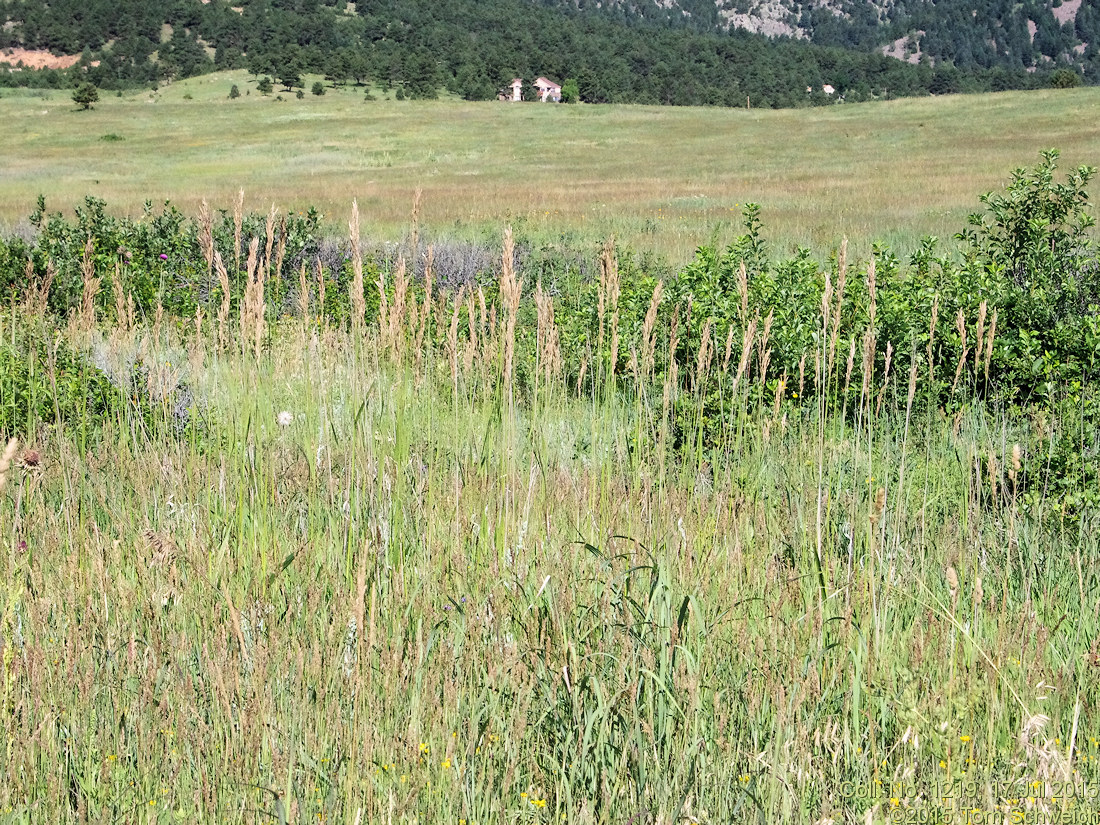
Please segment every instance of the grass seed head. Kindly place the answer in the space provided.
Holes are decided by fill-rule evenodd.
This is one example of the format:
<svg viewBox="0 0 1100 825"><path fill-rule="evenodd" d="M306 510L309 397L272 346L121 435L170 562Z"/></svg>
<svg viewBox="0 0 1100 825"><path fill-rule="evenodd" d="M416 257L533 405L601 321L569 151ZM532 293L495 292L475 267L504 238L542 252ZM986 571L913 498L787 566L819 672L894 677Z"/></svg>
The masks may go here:
<svg viewBox="0 0 1100 825"><path fill-rule="evenodd" d="M2 492L7 482L7 475L19 446L19 440L13 437L8 442L2 454L0 454L0 492Z"/></svg>

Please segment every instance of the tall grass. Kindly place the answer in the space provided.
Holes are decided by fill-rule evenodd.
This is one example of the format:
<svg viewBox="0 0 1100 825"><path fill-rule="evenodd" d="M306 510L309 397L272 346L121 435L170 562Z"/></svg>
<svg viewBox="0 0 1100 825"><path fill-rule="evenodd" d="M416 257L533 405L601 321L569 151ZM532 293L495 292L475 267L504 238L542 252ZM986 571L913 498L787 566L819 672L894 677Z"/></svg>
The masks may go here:
<svg viewBox="0 0 1100 825"><path fill-rule="evenodd" d="M822 391L817 406L790 403L792 375L767 394L771 318L748 324L743 340L715 341L707 327L690 382L676 377L677 327L620 330L614 248L603 253L599 340L579 378L566 386L550 297L537 284L537 347L520 347L520 294L531 279L516 270L506 234L497 289L411 290L404 261L379 283L384 308L375 327L356 314L349 330L296 321L264 326L262 292L272 254L253 241L247 264L249 295L235 329L225 309L213 330L193 324L107 330L85 314L81 340L112 362L137 346L200 399L205 431L139 430L125 413L36 430L27 454L12 442L0 462L2 553L0 743L9 770L0 787L2 821L425 822L835 822L980 811L1045 816L1093 808L1100 727L1093 700L1099 673L1095 512L1067 524L1047 502L1022 510L1015 481L1032 456L1016 447L1026 429L1059 425L975 405L949 418L924 399L916 360L907 376L865 370L858 411L840 409L858 345L852 336L847 364L835 331L842 301L823 300L818 345L802 362ZM673 427L671 406L720 370L723 420L718 436L703 438L701 396L695 429ZM26 306L4 312L1 339L28 321ZM878 347L872 309L861 355ZM616 372L617 351L630 352L634 371ZM365 287L359 274L351 287L357 307ZM653 364L671 363L657 384Z"/></svg>

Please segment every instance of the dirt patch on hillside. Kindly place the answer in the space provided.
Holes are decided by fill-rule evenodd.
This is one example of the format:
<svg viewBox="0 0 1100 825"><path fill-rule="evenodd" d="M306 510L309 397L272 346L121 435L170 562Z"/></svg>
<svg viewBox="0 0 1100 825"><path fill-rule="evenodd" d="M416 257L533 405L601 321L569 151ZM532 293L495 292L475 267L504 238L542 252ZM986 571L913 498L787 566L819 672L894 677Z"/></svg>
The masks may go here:
<svg viewBox="0 0 1100 825"><path fill-rule="evenodd" d="M1081 5L1082 0L1064 0L1060 6L1051 9L1052 13L1059 24L1064 24L1068 22L1073 22Z"/></svg>
<svg viewBox="0 0 1100 825"><path fill-rule="evenodd" d="M15 66L22 63L24 67L32 69L66 69L78 63L81 55L55 55L45 50L31 50L20 48L9 48L0 50L0 63Z"/></svg>
<svg viewBox="0 0 1100 825"><path fill-rule="evenodd" d="M926 33L922 30L918 30L914 36L907 35L895 40L890 44L882 47L882 53L887 56L913 64L919 63L922 53L919 44L919 39Z"/></svg>

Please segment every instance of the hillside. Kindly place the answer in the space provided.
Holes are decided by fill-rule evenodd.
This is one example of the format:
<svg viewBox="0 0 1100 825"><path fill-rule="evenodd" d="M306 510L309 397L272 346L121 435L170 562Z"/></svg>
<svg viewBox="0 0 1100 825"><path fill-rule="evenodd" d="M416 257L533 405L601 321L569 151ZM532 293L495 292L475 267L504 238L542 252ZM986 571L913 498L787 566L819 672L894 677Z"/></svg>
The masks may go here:
<svg viewBox="0 0 1100 825"><path fill-rule="evenodd" d="M324 75L332 85L370 80L412 98L431 98L443 90L470 100L491 99L514 77L575 78L583 101L700 105L786 107L936 93L1048 86L1047 72L1027 72L1031 65L957 68L942 62L916 65L834 38L828 43L769 37L724 25L720 7L697 0L674 9L636 4L628 8L531 0L404 0L400 2L325 0L242 0L238 6L219 0L157 4L144 0L58 0L47 5L19 0L0 0L0 52L19 48L80 57L73 69L0 73L0 85L70 86L74 74L110 89L154 84L222 69L248 68L257 77L270 76L293 91L307 72Z"/></svg>
<svg viewBox="0 0 1100 825"><path fill-rule="evenodd" d="M771 36L787 36L819 44L882 52L910 62L949 64L964 70L980 68L1029 69L1067 67L1080 72L1093 83L1100 79L1097 59L1100 40L1100 11L1096 4L1073 0L1015 2L996 0L974 3L957 0L702 0L611 0L602 6L607 13L711 30L741 29ZM575 0L562 0L571 6Z"/></svg>

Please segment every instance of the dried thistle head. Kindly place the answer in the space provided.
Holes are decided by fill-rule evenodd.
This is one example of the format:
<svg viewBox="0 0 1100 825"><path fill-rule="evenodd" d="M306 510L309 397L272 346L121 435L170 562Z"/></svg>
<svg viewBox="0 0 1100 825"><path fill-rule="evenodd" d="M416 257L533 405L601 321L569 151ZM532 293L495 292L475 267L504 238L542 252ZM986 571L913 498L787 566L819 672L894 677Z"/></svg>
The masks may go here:
<svg viewBox="0 0 1100 825"><path fill-rule="evenodd" d="M952 600L956 601L959 588L959 582L958 575L955 569L952 565L948 565L945 571L945 577Z"/></svg>

